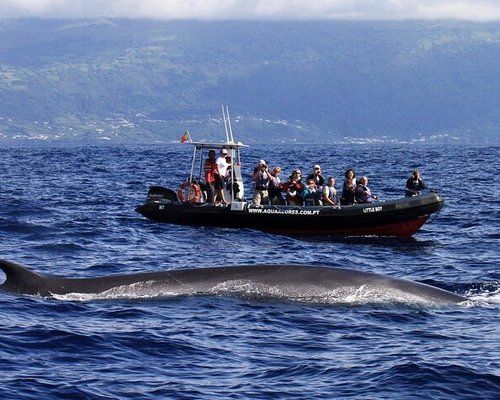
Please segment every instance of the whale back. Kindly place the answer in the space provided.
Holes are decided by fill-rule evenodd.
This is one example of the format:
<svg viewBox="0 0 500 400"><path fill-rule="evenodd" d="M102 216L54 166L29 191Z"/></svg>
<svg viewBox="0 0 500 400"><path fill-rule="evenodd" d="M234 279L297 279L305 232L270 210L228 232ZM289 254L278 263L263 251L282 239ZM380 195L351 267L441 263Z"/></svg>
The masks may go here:
<svg viewBox="0 0 500 400"><path fill-rule="evenodd" d="M364 296L376 302L393 299L400 301L437 303L443 304L464 302L466 298L439 288L425 284L375 273L339 268L304 265L247 265L169 270L165 271L83 278L70 278L44 275L34 272L23 266L9 261L0 260L0 267L7 277L0 289L20 294L54 297L58 295L77 294L97 295L84 298L119 298L156 297L164 295L223 294L239 294L257 293L265 297L275 297L305 301L320 301L324 299L334 302L354 296Z"/></svg>

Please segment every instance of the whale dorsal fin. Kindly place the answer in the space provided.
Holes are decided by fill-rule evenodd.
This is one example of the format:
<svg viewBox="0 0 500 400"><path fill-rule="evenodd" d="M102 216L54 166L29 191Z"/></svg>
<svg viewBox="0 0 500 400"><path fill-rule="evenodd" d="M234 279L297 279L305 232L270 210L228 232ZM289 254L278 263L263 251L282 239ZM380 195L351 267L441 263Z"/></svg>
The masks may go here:
<svg viewBox="0 0 500 400"><path fill-rule="evenodd" d="M1 289L17 293L30 294L35 294L39 293L39 290L47 279L46 277L38 273L34 272L23 266L6 260L0 260L0 267L6 275L6 280L0 287Z"/></svg>

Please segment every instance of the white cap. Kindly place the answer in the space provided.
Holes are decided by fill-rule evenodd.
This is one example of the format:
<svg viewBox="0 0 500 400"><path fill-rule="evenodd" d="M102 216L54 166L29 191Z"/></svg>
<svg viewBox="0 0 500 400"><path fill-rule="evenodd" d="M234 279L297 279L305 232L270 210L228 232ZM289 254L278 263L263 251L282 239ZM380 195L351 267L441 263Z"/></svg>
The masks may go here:
<svg viewBox="0 0 500 400"><path fill-rule="evenodd" d="M223 154L227 155L228 153L226 149L222 149L221 152Z"/></svg>
<svg viewBox="0 0 500 400"><path fill-rule="evenodd" d="M321 169L320 165L317 165L317 164L313 166L313 170L316 169Z"/></svg>
<svg viewBox="0 0 500 400"><path fill-rule="evenodd" d="M264 162L266 161L262 159L260 160L259 161L259 165L263 166L267 166L266 162Z"/></svg>

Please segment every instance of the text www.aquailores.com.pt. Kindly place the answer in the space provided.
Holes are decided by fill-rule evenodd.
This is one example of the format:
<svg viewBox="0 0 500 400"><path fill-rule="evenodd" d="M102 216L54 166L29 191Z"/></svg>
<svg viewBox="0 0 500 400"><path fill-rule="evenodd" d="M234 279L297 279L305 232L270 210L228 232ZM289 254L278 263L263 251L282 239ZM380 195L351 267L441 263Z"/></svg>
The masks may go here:
<svg viewBox="0 0 500 400"><path fill-rule="evenodd" d="M248 213L270 214L285 214L306 215L317 215L319 214L319 210L306 210L298 209L286 210L272 209L268 209L250 208Z"/></svg>

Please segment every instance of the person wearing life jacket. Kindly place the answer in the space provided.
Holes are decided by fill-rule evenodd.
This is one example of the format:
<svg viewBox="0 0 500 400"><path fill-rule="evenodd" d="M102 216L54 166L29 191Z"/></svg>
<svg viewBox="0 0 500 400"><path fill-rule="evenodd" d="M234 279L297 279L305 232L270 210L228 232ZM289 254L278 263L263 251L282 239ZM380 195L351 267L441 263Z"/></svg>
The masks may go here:
<svg viewBox="0 0 500 400"><path fill-rule="evenodd" d="M229 204L224 200L223 185L223 179L220 175L216 161L215 156L215 150L210 150L204 164L205 180L207 185L210 189L210 193L208 196L210 203L215 204Z"/></svg>
<svg viewBox="0 0 500 400"><path fill-rule="evenodd" d="M300 193L304 201L304 206L315 206L320 205L321 197L321 193L318 189L316 184L314 178L306 180L306 185L305 189Z"/></svg>
<svg viewBox="0 0 500 400"><path fill-rule="evenodd" d="M357 203L360 204L366 203L370 203L377 199L379 197L371 193L371 191L367 185L368 185L368 179L366 176L362 176L359 180L359 182L356 187L355 191L355 195Z"/></svg>
<svg viewBox="0 0 500 400"><path fill-rule="evenodd" d="M252 202L257 205L264 204L269 204L269 185L271 181L272 177L269 171L265 160L259 160L258 166L254 169L253 178L253 195Z"/></svg>
<svg viewBox="0 0 500 400"><path fill-rule="evenodd" d="M323 186L322 195L322 201L324 206L335 206L339 205L336 188L335 187L335 181L334 177L329 177L325 186Z"/></svg>

